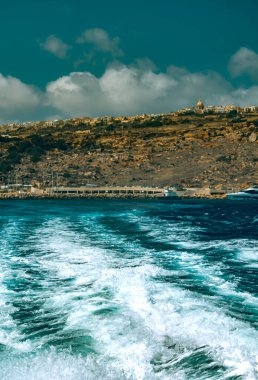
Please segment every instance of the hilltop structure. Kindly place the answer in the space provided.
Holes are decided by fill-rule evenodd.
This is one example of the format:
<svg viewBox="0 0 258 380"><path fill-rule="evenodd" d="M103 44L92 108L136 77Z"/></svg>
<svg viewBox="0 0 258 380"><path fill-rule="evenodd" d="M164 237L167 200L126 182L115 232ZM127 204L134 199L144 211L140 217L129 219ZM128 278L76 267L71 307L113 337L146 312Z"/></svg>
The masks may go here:
<svg viewBox="0 0 258 380"><path fill-rule="evenodd" d="M182 115L192 115L196 114L199 115L204 114L202 115L213 114L213 115L220 114L229 114L229 113L242 115L247 114L251 115L252 114L257 114L258 112L258 106L254 106L254 105L251 106L241 107L233 105L213 105L205 106L202 100L200 99L197 103L196 107L189 107L183 108L173 113L175 116Z"/></svg>
<svg viewBox="0 0 258 380"><path fill-rule="evenodd" d="M204 104L201 99L197 102L196 109L196 110L201 111L203 111L205 107L204 108Z"/></svg>
<svg viewBox="0 0 258 380"><path fill-rule="evenodd" d="M119 124L126 126L139 123L151 124L156 126L165 122L166 125L170 121L171 117L178 116L210 115L233 114L240 116L256 116L258 113L258 106L253 105L249 105L245 107L241 107L233 105L211 105L205 106L201 99L197 102L196 107L193 106L180 109L176 111L165 114L162 113L158 114L140 114L132 116L110 116L110 115L95 117L75 117L70 119L37 121L29 121L21 123L17 122L11 122L0 125L0 131L3 137L3 133L9 132L15 130L21 132L25 131L26 128L35 129L57 127L62 128L64 125L72 127L87 125L89 127L109 126L111 128L116 125Z"/></svg>

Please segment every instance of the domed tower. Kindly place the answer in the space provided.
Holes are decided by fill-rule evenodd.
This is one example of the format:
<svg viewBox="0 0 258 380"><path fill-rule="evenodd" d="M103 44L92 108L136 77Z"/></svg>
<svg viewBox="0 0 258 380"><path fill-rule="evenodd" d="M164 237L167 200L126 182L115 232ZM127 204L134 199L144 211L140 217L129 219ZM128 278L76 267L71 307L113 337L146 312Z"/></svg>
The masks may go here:
<svg viewBox="0 0 258 380"><path fill-rule="evenodd" d="M202 101L203 100L199 100L196 107L197 110L204 110L204 105Z"/></svg>

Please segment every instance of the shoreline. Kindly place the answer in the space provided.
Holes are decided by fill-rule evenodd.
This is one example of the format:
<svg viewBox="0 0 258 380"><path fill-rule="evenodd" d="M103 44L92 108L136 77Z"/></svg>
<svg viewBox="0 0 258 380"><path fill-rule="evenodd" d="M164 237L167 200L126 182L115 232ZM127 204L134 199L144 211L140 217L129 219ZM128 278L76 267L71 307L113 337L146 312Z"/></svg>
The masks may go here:
<svg viewBox="0 0 258 380"><path fill-rule="evenodd" d="M191 199L227 199L225 194L221 195L215 194L217 195L182 195L175 197L169 197L153 195L149 195L131 194L97 194L92 195L88 194L37 194L23 193L25 194L17 193L6 193L4 194L0 194L0 200L29 200L27 199L36 200L40 200L47 199L45 200L58 199L141 199L145 200L149 199L154 200L154 199L163 200L170 200Z"/></svg>

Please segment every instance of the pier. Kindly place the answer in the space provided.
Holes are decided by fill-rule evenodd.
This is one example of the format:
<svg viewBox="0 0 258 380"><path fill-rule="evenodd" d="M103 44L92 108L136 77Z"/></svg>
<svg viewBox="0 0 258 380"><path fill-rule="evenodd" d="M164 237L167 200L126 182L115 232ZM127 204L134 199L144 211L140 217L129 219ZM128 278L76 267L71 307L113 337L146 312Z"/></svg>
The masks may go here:
<svg viewBox="0 0 258 380"><path fill-rule="evenodd" d="M170 189L150 187L96 187L90 187L84 186L86 187L53 187L45 189L45 193L50 194L73 194L93 196L98 196L102 195L103 196L107 195L122 196L136 196L159 197L173 197L177 196L175 192Z"/></svg>

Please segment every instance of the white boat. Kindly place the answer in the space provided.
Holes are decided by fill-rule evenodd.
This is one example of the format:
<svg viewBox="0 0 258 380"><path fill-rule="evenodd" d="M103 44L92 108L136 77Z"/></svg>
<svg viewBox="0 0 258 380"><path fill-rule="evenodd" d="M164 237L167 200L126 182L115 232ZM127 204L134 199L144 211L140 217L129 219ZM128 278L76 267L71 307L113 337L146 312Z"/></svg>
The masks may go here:
<svg viewBox="0 0 258 380"><path fill-rule="evenodd" d="M173 197L178 197L178 194L173 190L175 189L165 189L163 193L165 197L170 197L168 198Z"/></svg>
<svg viewBox="0 0 258 380"><path fill-rule="evenodd" d="M235 193L228 193L227 196L228 199L240 200L244 199L248 199L252 200L254 199L258 200L258 187L251 187L246 189Z"/></svg>

